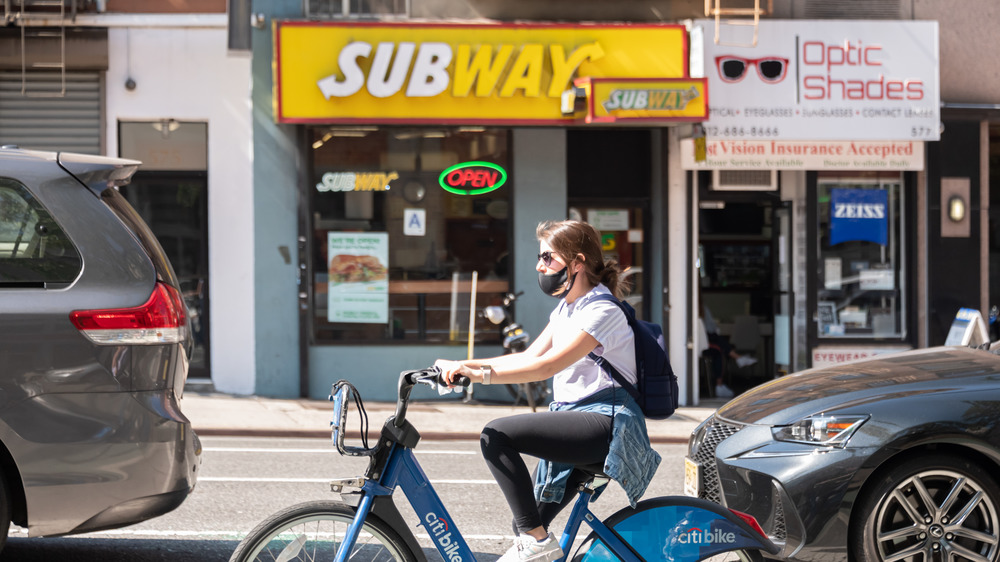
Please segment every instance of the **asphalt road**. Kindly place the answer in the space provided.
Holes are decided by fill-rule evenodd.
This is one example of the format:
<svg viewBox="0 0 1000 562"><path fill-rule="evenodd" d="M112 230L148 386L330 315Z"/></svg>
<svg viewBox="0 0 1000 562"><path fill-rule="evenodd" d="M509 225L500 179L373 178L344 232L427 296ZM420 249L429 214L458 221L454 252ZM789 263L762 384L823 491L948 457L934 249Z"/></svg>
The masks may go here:
<svg viewBox="0 0 1000 562"><path fill-rule="evenodd" d="M128 528L68 537L28 538L23 530L14 528L0 559L23 562L62 561L152 562L157 561L184 562L226 561L241 538L262 519L277 510L305 501L338 497L329 491L329 478L362 475L368 459L340 457L326 439L202 438L205 450L201 476L196 490L180 508L166 515ZM479 454L478 441L431 441L423 440L417 448L417 457L480 562L491 562L511 544L509 511ZM664 460L646 496L682 494L684 445L656 445ZM626 505L625 495L613 483L593 507L597 515L606 516ZM421 527L413 530L424 545L430 560L440 560ZM395 498L405 518L416 526L416 519L401 493ZM561 530L562 517L553 528Z"/></svg>

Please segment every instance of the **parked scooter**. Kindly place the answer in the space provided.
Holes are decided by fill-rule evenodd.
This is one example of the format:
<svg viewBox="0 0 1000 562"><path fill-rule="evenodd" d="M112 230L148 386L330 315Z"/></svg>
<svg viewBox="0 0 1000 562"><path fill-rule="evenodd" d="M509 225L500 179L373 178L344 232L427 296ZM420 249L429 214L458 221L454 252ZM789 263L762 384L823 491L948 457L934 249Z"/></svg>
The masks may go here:
<svg viewBox="0 0 1000 562"><path fill-rule="evenodd" d="M505 354L522 352L528 347L530 336L514 319L514 302L523 292L507 293L504 297L502 306L486 306L482 314L492 323L501 326L502 344ZM532 411L536 411L537 405L544 404L550 391L545 380L527 383L511 384L505 385L514 400L514 404L527 403Z"/></svg>

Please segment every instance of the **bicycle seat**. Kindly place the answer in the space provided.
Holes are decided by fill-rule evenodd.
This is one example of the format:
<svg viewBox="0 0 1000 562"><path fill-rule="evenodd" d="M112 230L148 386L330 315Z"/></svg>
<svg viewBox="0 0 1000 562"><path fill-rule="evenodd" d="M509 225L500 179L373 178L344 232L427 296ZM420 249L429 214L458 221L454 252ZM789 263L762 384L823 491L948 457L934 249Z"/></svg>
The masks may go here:
<svg viewBox="0 0 1000 562"><path fill-rule="evenodd" d="M602 462L601 464L583 465L575 467L582 472L587 477L585 481L581 482L582 487L588 487L592 489L596 489L608 483L612 479L602 471L604 466Z"/></svg>
<svg viewBox="0 0 1000 562"><path fill-rule="evenodd" d="M589 465L580 465L576 467L587 475L592 478L610 478L603 472L604 464L602 463L596 463Z"/></svg>

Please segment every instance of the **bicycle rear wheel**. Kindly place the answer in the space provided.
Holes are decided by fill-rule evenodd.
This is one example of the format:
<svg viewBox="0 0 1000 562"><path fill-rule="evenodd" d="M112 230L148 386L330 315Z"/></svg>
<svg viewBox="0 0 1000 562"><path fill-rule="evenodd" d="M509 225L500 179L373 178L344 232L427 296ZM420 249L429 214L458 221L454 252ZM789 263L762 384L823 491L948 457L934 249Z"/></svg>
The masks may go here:
<svg viewBox="0 0 1000 562"><path fill-rule="evenodd" d="M764 560L759 551L741 550L729 552L711 557L705 560L704 562L761 562Z"/></svg>
<svg viewBox="0 0 1000 562"><path fill-rule="evenodd" d="M599 540L596 533L591 532L577 550L572 558L572 562L609 562L619 559L606 549L592 549L593 541ZM751 550L738 550L719 554L705 559L701 562L764 562L763 556L759 551Z"/></svg>
<svg viewBox="0 0 1000 562"><path fill-rule="evenodd" d="M274 514L256 526L239 544L231 557L229 562L254 562L334 560L338 548L348 527L355 517L355 509L341 502L328 500L302 503ZM394 530L371 513L366 519L353 550L347 559L371 562L416 562L416 556Z"/></svg>
<svg viewBox="0 0 1000 562"><path fill-rule="evenodd" d="M613 530L641 556L647 560L664 558L684 562L702 561L717 562L762 562L765 556L757 549L752 547L753 543L734 536L726 541L733 547L745 547L723 552L724 544L689 536L691 527L709 528L716 515L691 502L708 502L691 498L658 497L639 502L635 508L625 508L611 515L603 521L604 525ZM619 559L595 532L590 532L571 557L572 562L615 562Z"/></svg>

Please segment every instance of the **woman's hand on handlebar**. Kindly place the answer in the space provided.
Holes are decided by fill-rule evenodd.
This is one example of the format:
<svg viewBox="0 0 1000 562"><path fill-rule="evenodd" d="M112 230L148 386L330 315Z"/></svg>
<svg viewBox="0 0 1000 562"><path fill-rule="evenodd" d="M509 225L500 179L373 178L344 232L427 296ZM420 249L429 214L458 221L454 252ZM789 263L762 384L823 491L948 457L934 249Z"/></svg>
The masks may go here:
<svg viewBox="0 0 1000 562"><path fill-rule="evenodd" d="M475 382L482 382L478 370L474 370L464 365L462 362L458 361L439 359L433 365L441 370L441 379L450 386L455 386L455 377L459 376L463 376Z"/></svg>

